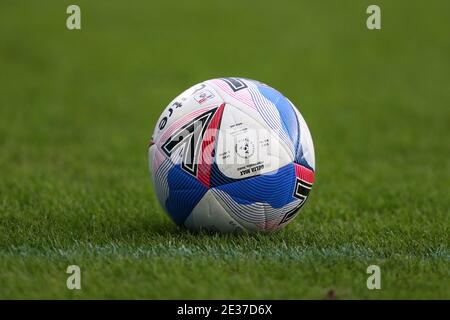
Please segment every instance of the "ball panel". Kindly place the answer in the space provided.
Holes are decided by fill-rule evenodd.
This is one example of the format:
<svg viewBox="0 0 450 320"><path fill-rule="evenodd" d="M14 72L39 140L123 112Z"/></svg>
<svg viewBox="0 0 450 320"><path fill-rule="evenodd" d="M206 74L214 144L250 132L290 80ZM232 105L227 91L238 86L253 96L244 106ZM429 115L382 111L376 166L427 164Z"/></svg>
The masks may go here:
<svg viewBox="0 0 450 320"><path fill-rule="evenodd" d="M252 178L227 185L218 187L211 190L220 203L233 218L249 230L276 230L288 224L297 214L306 201L314 181L314 172L308 168L294 163L284 167L273 174L269 175L268 174Z"/></svg>
<svg viewBox="0 0 450 320"><path fill-rule="evenodd" d="M262 125L253 117L246 112L232 105L226 104L220 128L216 149L215 160L218 169L224 176L235 180L246 178L271 172L284 166L294 160L293 156L275 134L264 125ZM216 176L214 180L216 184L221 180Z"/></svg>
<svg viewBox="0 0 450 320"><path fill-rule="evenodd" d="M300 112L294 107L297 118L299 122L300 132L300 140L299 147L296 153L295 162L309 167L314 171L316 167L315 160L315 155L314 146L311 134L309 128L306 123L306 122Z"/></svg>
<svg viewBox="0 0 450 320"><path fill-rule="evenodd" d="M152 171L152 180L155 192L161 206L167 211L167 209L165 206L166 201L169 195L169 187L167 181L168 171L175 165L168 159L163 159L156 167L156 163L155 159L160 159L164 157L161 155L159 150L155 146L151 146L149 150L150 150L150 156L153 160L151 161Z"/></svg>
<svg viewBox="0 0 450 320"><path fill-rule="evenodd" d="M237 202L245 205L261 201L262 200L274 208L280 208L293 200L293 192L296 178L294 165L291 163L274 172L269 173L248 179L220 186L219 186L214 189L224 191L229 195Z"/></svg>
<svg viewBox="0 0 450 320"><path fill-rule="evenodd" d="M291 117L295 115L289 103L282 94L268 86L254 80L239 78L223 78L206 81L220 93L225 103L232 105L238 108L243 112L247 114L260 124L267 126L267 129L278 136L284 143L294 158L295 150L295 146L298 140L296 119ZM279 103L279 110L276 103Z"/></svg>
<svg viewBox="0 0 450 320"><path fill-rule="evenodd" d="M203 197L193 210L186 220L184 224L187 228L194 230L204 229L228 233L229 232L237 232L245 230L236 220L232 218L216 199L210 189Z"/></svg>
<svg viewBox="0 0 450 320"><path fill-rule="evenodd" d="M167 178L168 189L169 191L168 196L165 202L165 206L169 214L177 224L182 224L209 189L198 180L189 174L181 168L181 165L175 165L168 171Z"/></svg>
<svg viewBox="0 0 450 320"><path fill-rule="evenodd" d="M291 163L276 171L271 173L254 177L244 180L213 188L212 191L224 208L228 211L232 213L232 217L245 226L253 230L265 230L277 228L283 221L286 214L299 207L302 201L294 196L297 180L295 166Z"/></svg>
<svg viewBox="0 0 450 320"><path fill-rule="evenodd" d="M277 131L282 129L289 137L294 149L296 149L299 143L299 124L292 104L278 91L266 85L260 84L256 84L259 93L267 100L264 105L267 110L261 110L262 113L268 114L266 121L275 123L271 127ZM268 100L271 103L267 103Z"/></svg>

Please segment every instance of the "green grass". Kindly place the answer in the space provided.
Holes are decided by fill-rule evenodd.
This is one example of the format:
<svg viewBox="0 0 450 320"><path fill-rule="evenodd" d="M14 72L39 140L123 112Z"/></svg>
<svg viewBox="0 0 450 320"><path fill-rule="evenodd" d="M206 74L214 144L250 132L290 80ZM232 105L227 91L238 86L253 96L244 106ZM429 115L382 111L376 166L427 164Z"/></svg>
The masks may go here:
<svg viewBox="0 0 450 320"><path fill-rule="evenodd" d="M74 1L25 2L1 0L0 13L0 298L323 298L331 288L338 298L450 298L450 195L450 42L448 38L450 3L446 1L376 1L382 8L382 31L370 31L365 28L365 8L374 1L329 1L325 2L227 1L76 1L82 9L82 31L67 31L65 8ZM170 100L187 87L204 79L232 75L261 80L280 90L299 107L311 129L316 148L317 182L307 205L293 223L279 233L240 236L193 234L175 227L159 206L150 182L147 161L147 143L160 112ZM71 291L66 288L66 268L71 263L82 267L82 291ZM382 290L366 289L366 268L373 263L382 267Z"/></svg>

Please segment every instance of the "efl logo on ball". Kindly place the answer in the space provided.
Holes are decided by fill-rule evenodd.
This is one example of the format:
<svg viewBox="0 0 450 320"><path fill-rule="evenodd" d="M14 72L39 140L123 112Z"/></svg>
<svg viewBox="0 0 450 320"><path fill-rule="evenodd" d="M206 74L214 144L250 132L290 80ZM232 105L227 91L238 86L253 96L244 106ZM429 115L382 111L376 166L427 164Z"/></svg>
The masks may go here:
<svg viewBox="0 0 450 320"><path fill-rule="evenodd" d="M282 228L294 218L307 200L314 181L315 166L314 149L310 132L303 117L291 102L278 91L258 81L240 78L222 78L209 80L194 86L183 92L170 103L159 118L149 149L150 169L155 190L160 203L175 222L190 229L203 229L223 232L248 231L270 231Z"/></svg>

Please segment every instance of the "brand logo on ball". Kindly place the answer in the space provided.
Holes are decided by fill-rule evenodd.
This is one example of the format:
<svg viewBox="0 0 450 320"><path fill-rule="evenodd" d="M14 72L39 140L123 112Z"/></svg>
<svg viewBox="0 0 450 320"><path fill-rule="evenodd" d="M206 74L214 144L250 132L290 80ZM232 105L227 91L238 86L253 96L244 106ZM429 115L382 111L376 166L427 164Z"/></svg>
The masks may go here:
<svg viewBox="0 0 450 320"><path fill-rule="evenodd" d="M223 81L227 83L234 92L244 89L249 87L245 84L245 82L238 78L222 78Z"/></svg>
<svg viewBox="0 0 450 320"><path fill-rule="evenodd" d="M198 157L201 151L201 142L208 126L217 109L217 107L204 113L194 119L174 132L162 146L163 152L170 158L175 152L179 151L181 156L183 157L182 164L182 169L193 176L197 176L198 162Z"/></svg>
<svg viewBox="0 0 450 320"><path fill-rule="evenodd" d="M253 156L255 152L255 147L254 143L247 138L243 138L238 140L235 146L235 151L238 156L244 159L247 159Z"/></svg>
<svg viewBox="0 0 450 320"><path fill-rule="evenodd" d="M312 187L312 184L310 184L303 180L299 179L297 179L293 196L301 201L300 202L294 209L287 212L284 216L280 223L281 224L282 224L292 219L298 211L302 208L306 201L308 197L310 191Z"/></svg>
<svg viewBox="0 0 450 320"><path fill-rule="evenodd" d="M212 91L206 90L194 96L194 99L200 104L204 103L206 101L211 99L215 97L213 93L210 92Z"/></svg>

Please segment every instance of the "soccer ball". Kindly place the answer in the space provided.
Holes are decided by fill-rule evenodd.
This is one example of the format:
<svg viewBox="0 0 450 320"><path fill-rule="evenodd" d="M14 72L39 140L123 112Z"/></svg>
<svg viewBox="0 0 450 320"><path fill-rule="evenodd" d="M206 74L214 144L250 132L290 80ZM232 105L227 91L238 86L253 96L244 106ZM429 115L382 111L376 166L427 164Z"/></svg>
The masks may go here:
<svg viewBox="0 0 450 320"><path fill-rule="evenodd" d="M234 77L208 80L193 86L182 93L169 104L158 120L149 148L149 160L155 192L160 203L176 224L195 230L203 229L224 232L255 231L272 231L284 227L295 217L306 201L314 181L315 167L314 149L310 132L304 119L292 103L278 91L258 81Z"/></svg>

